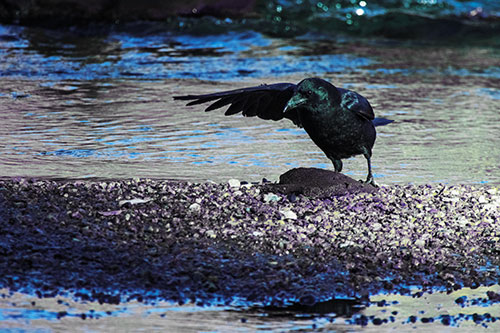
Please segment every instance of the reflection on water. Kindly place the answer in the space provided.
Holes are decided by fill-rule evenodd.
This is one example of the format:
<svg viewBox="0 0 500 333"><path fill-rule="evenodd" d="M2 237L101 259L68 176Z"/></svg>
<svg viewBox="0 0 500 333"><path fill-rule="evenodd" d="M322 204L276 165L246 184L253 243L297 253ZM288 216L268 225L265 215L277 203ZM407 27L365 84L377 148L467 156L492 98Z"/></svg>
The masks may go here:
<svg viewBox="0 0 500 333"><path fill-rule="evenodd" d="M230 178L259 182L263 177L273 180L288 169L301 166L306 167L332 168L329 161L304 132L286 120L275 122L237 116L225 117L219 112L204 113L202 107L187 107L171 99L173 95L207 92L282 81L297 82L306 76L321 76L340 86L358 91L369 99L377 115L396 120L393 124L379 128L372 165L378 182L383 184L441 182L453 183L500 182L500 89L499 56L495 49L483 48L439 47L431 45L410 45L368 41L344 41L308 36L292 39L269 38L254 32L234 32L213 36L194 36L165 33L138 35L114 32L97 36L73 33L59 33L41 29L0 26L0 116L3 124L0 130L0 176L87 177L145 177L177 179L225 181ZM366 166L362 157L346 160L344 171L355 178L363 179Z"/></svg>
<svg viewBox="0 0 500 333"><path fill-rule="evenodd" d="M305 54L282 40L266 38L256 32L231 32L222 35L204 36L180 35L166 33L144 36L133 36L128 33L114 32L90 37L39 29L23 29L19 27L0 27L0 35L14 37L2 42L4 56L0 66L0 76L20 76L33 79L49 80L86 80L128 78L148 79L191 78L206 80L232 80L236 78L261 77L298 73L321 73L329 71L336 72L369 64L369 59L346 54L331 53L319 54Z"/></svg>

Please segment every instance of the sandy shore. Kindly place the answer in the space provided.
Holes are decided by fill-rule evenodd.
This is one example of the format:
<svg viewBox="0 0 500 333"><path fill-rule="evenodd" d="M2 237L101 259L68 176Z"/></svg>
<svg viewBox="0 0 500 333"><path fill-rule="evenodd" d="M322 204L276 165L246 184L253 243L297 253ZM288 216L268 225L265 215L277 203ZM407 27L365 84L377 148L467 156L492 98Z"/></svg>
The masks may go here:
<svg viewBox="0 0 500 333"><path fill-rule="evenodd" d="M362 192L324 197L300 194L269 193L269 187L241 184L234 180L227 184L175 182L148 179L92 181L5 179L0 183L0 287L35 293L40 297L51 297L63 291L73 292L76 299L95 300L104 303L117 303L130 299L144 301L160 299L182 303L190 301L200 304L229 303L237 299L243 303L279 306L292 302L308 306L333 298L346 297L362 301L380 292L411 294L410 287L416 286L425 290L448 290L497 284L499 280L500 248L500 192L499 187L463 185L382 186L371 193ZM500 301L500 295L490 292L490 302Z"/></svg>

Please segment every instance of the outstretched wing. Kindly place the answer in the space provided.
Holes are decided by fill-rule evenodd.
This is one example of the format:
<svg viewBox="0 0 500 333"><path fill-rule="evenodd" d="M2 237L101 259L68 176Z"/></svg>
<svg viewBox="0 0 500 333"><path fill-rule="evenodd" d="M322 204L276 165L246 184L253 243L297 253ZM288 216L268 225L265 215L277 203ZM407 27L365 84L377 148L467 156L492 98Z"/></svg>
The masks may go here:
<svg viewBox="0 0 500 333"><path fill-rule="evenodd" d="M354 112L360 116L368 120L372 120L375 118L373 110L367 99L357 93L356 92L341 88L336 88L340 92L341 98L341 106L344 108Z"/></svg>
<svg viewBox="0 0 500 333"><path fill-rule="evenodd" d="M225 111L225 115L232 115L241 112L245 116L250 117L257 116L263 119L279 120L285 118L291 119L297 125L299 121L296 113L284 113L285 106L293 95L296 89L296 85L291 83L276 83L278 84L264 85L214 93L213 94L197 95L173 96L177 100L191 100L187 105L195 105L215 101L204 110L209 111L221 108L227 105L231 106Z"/></svg>

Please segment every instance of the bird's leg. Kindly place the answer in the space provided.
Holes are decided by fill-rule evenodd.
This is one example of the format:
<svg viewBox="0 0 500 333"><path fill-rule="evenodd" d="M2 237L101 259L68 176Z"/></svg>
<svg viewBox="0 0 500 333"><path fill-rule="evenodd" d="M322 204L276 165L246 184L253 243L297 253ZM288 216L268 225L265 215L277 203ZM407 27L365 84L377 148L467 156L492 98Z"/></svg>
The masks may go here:
<svg viewBox="0 0 500 333"><path fill-rule="evenodd" d="M367 159L368 171L367 179L366 179L365 183L370 184L374 186L377 186L375 182L372 174L371 165L371 154L372 153L368 152L364 154L365 158Z"/></svg>
<svg viewBox="0 0 500 333"><path fill-rule="evenodd" d="M343 165L341 160L339 159L330 158L333 163L335 171L337 172L341 172Z"/></svg>

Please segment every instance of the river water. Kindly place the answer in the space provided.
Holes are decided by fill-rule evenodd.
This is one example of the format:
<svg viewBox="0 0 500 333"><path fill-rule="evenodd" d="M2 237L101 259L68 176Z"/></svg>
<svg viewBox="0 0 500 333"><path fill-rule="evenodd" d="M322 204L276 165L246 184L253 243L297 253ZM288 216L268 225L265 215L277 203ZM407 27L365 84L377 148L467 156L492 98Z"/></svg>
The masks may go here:
<svg viewBox="0 0 500 333"><path fill-rule="evenodd" d="M336 38L310 34L294 37L271 37L255 31L233 31L220 34L198 35L154 31L142 33L110 29L91 33L79 30L64 32L46 29L2 25L0 29L0 113L3 117L0 132L0 175L64 178L121 178L143 177L221 182L233 178L254 182L262 179L277 180L280 174L294 167L316 167L333 169L331 163L301 129L286 120L276 122L239 116L225 117L222 110L205 113L203 106L189 107L171 97L175 95L205 93L267 83L298 82L304 77L319 76L338 86L354 90L369 98L377 116L393 119L395 123L379 128L374 151L373 168L377 182L384 184L409 183L500 183L500 56L497 48L488 46L446 45L419 41L407 42L382 39ZM366 175L366 163L362 156L345 160L344 173L361 180Z"/></svg>

